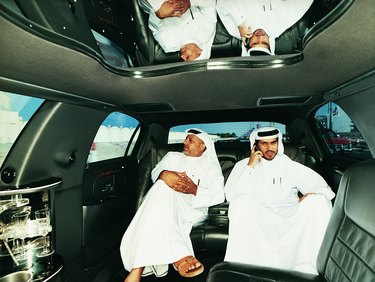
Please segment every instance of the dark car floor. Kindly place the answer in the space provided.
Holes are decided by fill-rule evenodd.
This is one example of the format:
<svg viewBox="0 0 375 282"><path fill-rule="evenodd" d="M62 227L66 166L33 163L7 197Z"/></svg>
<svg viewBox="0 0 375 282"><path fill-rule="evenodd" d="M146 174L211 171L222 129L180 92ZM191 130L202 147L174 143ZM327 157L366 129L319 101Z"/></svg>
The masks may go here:
<svg viewBox="0 0 375 282"><path fill-rule="evenodd" d="M119 251L115 251L103 259L101 263L92 269L87 269L83 270L80 266L79 258L65 266L64 272L63 276L64 276L63 281L72 282L123 282L128 272L123 267ZM223 261L223 258L216 254L201 254L196 257L204 264L205 268L204 273L192 278L185 278L179 275L177 271L175 271L172 265L169 265L168 276L157 278L156 276L152 275L142 278L141 282L149 282L153 281L158 282L177 282L181 281L200 282L205 282L209 271L212 266L221 261Z"/></svg>

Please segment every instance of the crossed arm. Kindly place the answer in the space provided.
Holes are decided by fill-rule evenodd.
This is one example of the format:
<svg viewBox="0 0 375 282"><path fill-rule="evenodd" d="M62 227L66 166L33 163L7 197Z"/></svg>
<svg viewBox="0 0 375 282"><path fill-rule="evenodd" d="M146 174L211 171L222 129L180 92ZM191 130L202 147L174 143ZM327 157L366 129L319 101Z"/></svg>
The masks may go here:
<svg viewBox="0 0 375 282"><path fill-rule="evenodd" d="M164 2L163 2L159 9L156 12L157 17L161 19L168 17L179 17L183 14L189 9L191 5L190 0L168 0Z"/></svg>
<svg viewBox="0 0 375 282"><path fill-rule="evenodd" d="M172 171L164 170L159 174L159 179L163 180L169 187L177 192L180 192L185 194L189 194L196 195L198 187L186 174L185 172L178 172Z"/></svg>

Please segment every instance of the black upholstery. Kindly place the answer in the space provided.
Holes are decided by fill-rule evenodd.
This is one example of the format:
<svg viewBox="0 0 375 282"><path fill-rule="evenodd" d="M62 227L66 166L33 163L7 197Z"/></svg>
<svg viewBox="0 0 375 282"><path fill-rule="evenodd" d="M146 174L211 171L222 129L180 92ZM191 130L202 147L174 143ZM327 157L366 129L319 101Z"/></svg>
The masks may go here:
<svg viewBox="0 0 375 282"><path fill-rule="evenodd" d="M318 259L318 272L325 276L325 281L375 281L375 207L374 203L375 195L375 160L358 163L346 171L340 185L331 220L328 227Z"/></svg>
<svg viewBox="0 0 375 282"><path fill-rule="evenodd" d="M86 45L93 49L101 55L101 51L92 33L89 25L87 21L87 17L83 6L82 1L73 1L61 0L47 1L25 0L16 0L17 4L25 17L46 28L57 33L73 39L77 41Z"/></svg>
<svg viewBox="0 0 375 282"><path fill-rule="evenodd" d="M278 269L268 267L264 267L249 265L240 263L222 262L212 267L207 278L207 282L225 282L229 281L242 282L272 282L276 281L301 282L316 282L321 281L319 277L315 275L311 274L294 271L286 271Z"/></svg>
<svg viewBox="0 0 375 282"><path fill-rule="evenodd" d="M318 172L319 172L319 162L317 158L312 154L312 152L307 149L306 146L302 145L297 145L293 143L284 142L284 153L293 160L307 166L308 167Z"/></svg>
<svg viewBox="0 0 375 282"><path fill-rule="evenodd" d="M178 52L165 53L158 43L154 39L152 33L148 27L148 16L139 6L137 0L131 0L131 7L135 25L135 37L137 49L136 52L136 56L137 60L140 65L149 65L182 61L181 60ZM298 52L302 50L302 40L304 36L314 23L310 12L307 12L301 21L292 26L276 39L275 54L289 54ZM231 36L226 30L219 17L218 17L216 33L211 51L211 58L239 56L241 55L241 41Z"/></svg>
<svg viewBox="0 0 375 282"><path fill-rule="evenodd" d="M375 196L375 160L369 160L355 165L347 170L342 178L330 221L317 260L319 275L311 275L293 271L275 269L237 263L222 262L211 268L206 282L237 281L332 281L342 282L349 281L356 282L375 281L375 206L373 200Z"/></svg>

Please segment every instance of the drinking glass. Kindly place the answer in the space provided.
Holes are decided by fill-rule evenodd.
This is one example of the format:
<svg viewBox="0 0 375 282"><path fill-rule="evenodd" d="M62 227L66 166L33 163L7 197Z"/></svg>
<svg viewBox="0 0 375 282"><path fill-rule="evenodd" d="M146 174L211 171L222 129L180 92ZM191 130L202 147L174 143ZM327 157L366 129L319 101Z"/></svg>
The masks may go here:
<svg viewBox="0 0 375 282"><path fill-rule="evenodd" d="M25 260L26 258L25 239L27 235L27 223L30 218L30 211L23 211L15 213L14 213L13 217L13 221L14 227L17 231L16 232L17 236L21 241L21 245L17 246L16 250L18 254L16 256L17 260Z"/></svg>
<svg viewBox="0 0 375 282"><path fill-rule="evenodd" d="M27 198L23 198L22 194L13 194L15 195L11 195L11 199L10 200L13 206L17 207L21 207L26 205L29 204L29 199Z"/></svg>
<svg viewBox="0 0 375 282"><path fill-rule="evenodd" d="M43 249L43 250L35 255L38 257L43 257L51 255L54 251L50 248L50 241L48 236L47 236L50 231L51 231L50 220L50 210L48 209L43 209L35 211L35 218L38 228L38 233L42 235L44 240Z"/></svg>

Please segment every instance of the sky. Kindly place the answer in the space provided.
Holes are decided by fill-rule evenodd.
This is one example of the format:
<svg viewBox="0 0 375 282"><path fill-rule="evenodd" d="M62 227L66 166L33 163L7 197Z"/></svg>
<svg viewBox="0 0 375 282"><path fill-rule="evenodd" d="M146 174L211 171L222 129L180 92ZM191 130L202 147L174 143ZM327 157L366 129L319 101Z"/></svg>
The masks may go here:
<svg viewBox="0 0 375 282"><path fill-rule="evenodd" d="M23 121L28 121L36 110L37 110L44 100L43 99L28 97L28 96L13 94L6 93L4 92L0 92L0 110L7 110L17 112L19 112L19 114L23 119Z"/></svg>
<svg viewBox="0 0 375 282"><path fill-rule="evenodd" d="M351 120L347 115L340 107L333 103L332 104L332 109L331 107L332 115L332 130L336 132L350 132L352 123ZM328 121L330 114L329 103L320 108L316 113L317 116L326 116Z"/></svg>

